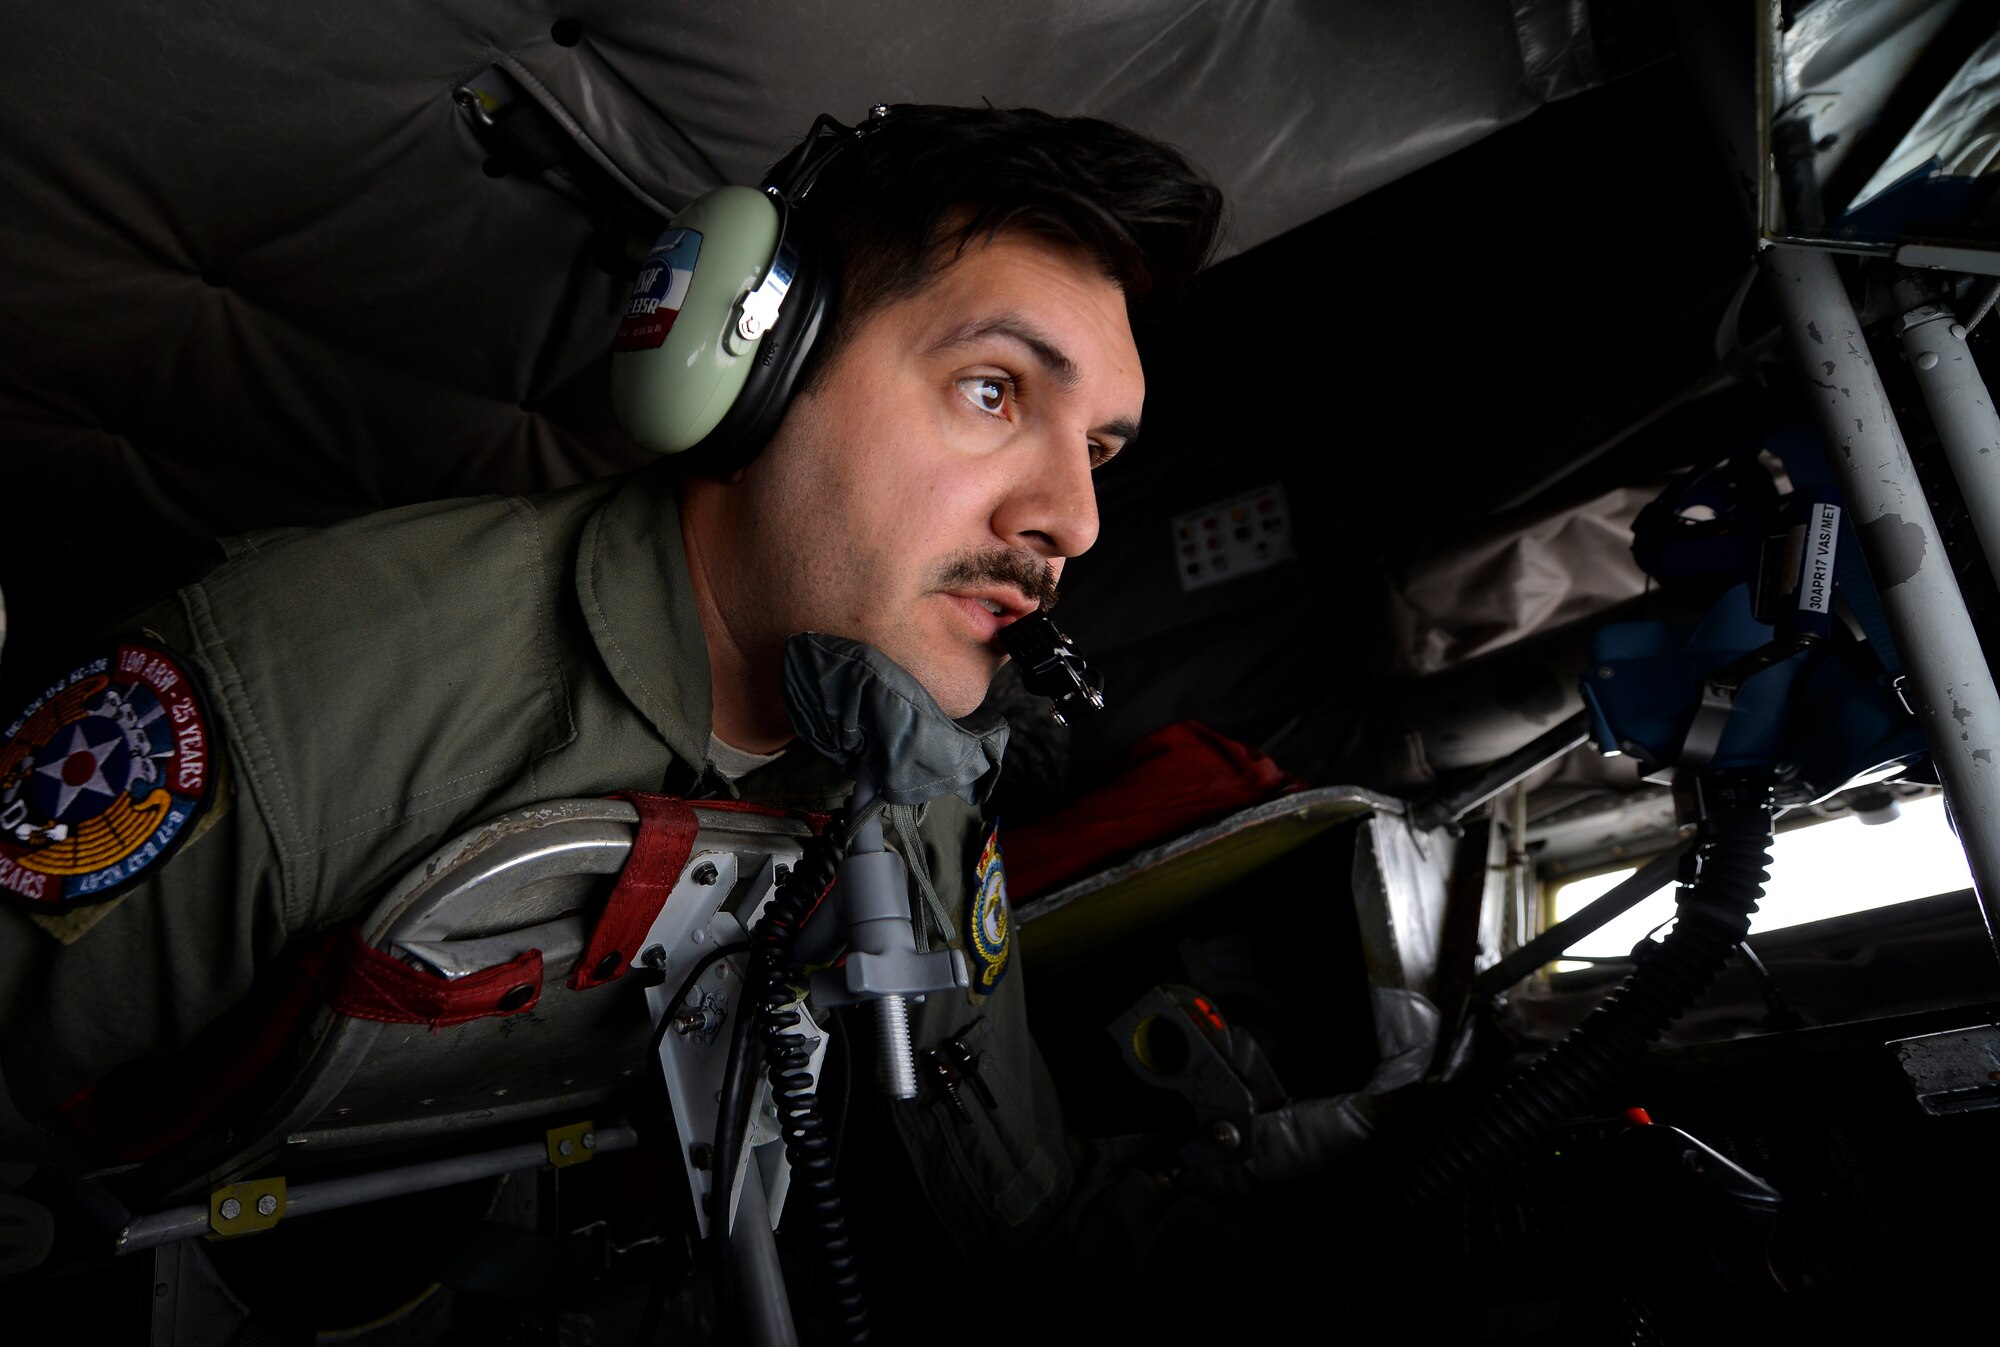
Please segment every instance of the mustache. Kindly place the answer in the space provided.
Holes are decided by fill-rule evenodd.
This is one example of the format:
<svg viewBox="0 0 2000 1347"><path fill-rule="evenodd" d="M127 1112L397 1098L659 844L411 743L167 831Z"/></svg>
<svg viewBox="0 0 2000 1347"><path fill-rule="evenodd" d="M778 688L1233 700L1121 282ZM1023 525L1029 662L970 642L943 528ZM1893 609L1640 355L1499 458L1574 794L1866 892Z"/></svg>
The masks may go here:
<svg viewBox="0 0 2000 1347"><path fill-rule="evenodd" d="M1054 567L1041 557L1024 550L964 552L946 562L937 576L937 588L948 588L996 583L1017 588L1044 611L1053 610L1059 599L1059 588Z"/></svg>

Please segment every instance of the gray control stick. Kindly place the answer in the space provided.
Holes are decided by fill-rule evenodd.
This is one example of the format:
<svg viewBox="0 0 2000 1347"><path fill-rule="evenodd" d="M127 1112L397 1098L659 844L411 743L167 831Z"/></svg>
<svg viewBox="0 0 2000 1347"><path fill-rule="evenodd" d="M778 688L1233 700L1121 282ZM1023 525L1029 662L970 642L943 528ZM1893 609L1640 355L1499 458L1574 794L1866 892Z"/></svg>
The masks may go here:
<svg viewBox="0 0 2000 1347"><path fill-rule="evenodd" d="M824 970L812 979L812 996L818 1005L838 1005L872 1001L883 1086L893 1098L915 1098L917 1080L909 1027L908 1005L930 993L970 985L963 954L957 949L917 950L904 861L884 845L879 811L869 816L856 832L839 869L839 879L834 892L846 930L847 957L842 968Z"/></svg>

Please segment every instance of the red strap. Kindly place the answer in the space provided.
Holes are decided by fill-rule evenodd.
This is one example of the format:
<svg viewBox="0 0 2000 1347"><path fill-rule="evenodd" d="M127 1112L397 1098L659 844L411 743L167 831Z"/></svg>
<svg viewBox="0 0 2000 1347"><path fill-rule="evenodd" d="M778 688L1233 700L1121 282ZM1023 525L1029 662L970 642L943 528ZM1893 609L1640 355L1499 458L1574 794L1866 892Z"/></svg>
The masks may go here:
<svg viewBox="0 0 2000 1347"><path fill-rule="evenodd" d="M816 833L823 831L830 818L825 814L734 800L693 801L644 792L617 792L609 797L629 801L639 813L639 827L630 854L585 949L573 969L567 985L574 990L587 990L621 978L688 864L699 824L695 808L776 817L802 817Z"/></svg>
<svg viewBox="0 0 2000 1347"><path fill-rule="evenodd" d="M327 998L334 1011L351 1017L397 1023L425 1023L434 1027L461 1023L492 1015L508 1015L527 1010L538 1004L543 982L543 963L540 951L531 949L510 961L455 980L428 973L366 943L357 926L351 930L345 961L336 971Z"/></svg>
<svg viewBox="0 0 2000 1347"><path fill-rule="evenodd" d="M622 976L682 873L692 851L698 825L694 808L687 800L641 792L620 792L612 797L629 801L639 813L639 828L628 859L583 952L572 971L567 985L574 990L588 990Z"/></svg>

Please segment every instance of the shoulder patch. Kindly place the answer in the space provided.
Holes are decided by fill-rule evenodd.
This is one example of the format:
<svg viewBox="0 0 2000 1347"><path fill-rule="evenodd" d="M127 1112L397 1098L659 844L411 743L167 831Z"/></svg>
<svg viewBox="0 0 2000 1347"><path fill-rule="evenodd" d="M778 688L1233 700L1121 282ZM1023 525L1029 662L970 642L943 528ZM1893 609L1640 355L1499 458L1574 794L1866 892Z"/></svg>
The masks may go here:
<svg viewBox="0 0 2000 1347"><path fill-rule="evenodd" d="M111 898L169 857L189 835L216 793L214 736L200 692L178 657L155 645L127 641L80 665L34 700L0 732L0 894L33 913L56 914Z"/></svg>
<svg viewBox="0 0 2000 1347"><path fill-rule="evenodd" d="M990 995L1006 972L1010 959L1012 915L1007 898L1004 864L999 838L999 826L996 822L988 835L975 864L973 897L966 907L966 946L973 956L975 993Z"/></svg>

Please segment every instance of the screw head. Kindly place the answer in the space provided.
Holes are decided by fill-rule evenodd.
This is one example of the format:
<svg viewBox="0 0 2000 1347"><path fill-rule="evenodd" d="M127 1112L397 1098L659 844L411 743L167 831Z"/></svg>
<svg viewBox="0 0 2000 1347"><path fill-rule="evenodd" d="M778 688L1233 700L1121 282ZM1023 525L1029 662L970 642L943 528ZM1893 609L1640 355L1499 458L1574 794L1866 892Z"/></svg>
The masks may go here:
<svg viewBox="0 0 2000 1347"><path fill-rule="evenodd" d="M712 862L702 861L694 869L691 876L696 884L706 886L715 884L719 877L719 871Z"/></svg>
<svg viewBox="0 0 2000 1347"><path fill-rule="evenodd" d="M224 1220L236 1220L242 1213L242 1204L238 1199L231 1197L223 1200L219 1207L219 1213Z"/></svg>
<svg viewBox="0 0 2000 1347"><path fill-rule="evenodd" d="M581 1144L585 1150L594 1151L596 1144L595 1136L594 1132L585 1132L581 1138Z"/></svg>
<svg viewBox="0 0 2000 1347"><path fill-rule="evenodd" d="M1935 368L1939 362L1936 352L1924 351L1917 356L1916 363L1920 369L1927 370Z"/></svg>
<svg viewBox="0 0 2000 1347"><path fill-rule="evenodd" d="M1241 1143L1242 1137L1238 1128L1231 1122L1222 1119L1211 1126L1209 1136L1212 1143L1224 1150L1235 1150Z"/></svg>
<svg viewBox="0 0 2000 1347"><path fill-rule="evenodd" d="M565 1156L571 1155L575 1149L575 1144L570 1138L564 1138L558 1144L557 1149L559 1154Z"/></svg>
<svg viewBox="0 0 2000 1347"><path fill-rule="evenodd" d="M277 1208L277 1200L274 1194L267 1193L262 1195L257 1199L256 1208L259 1214L266 1217L275 1215Z"/></svg>
<svg viewBox="0 0 2000 1347"><path fill-rule="evenodd" d="M460 86L453 91L453 100L461 111L484 126L489 127L494 126L494 120L477 91L468 86ZM489 176L502 176L505 170L503 165L495 171L498 161L488 159L487 170Z"/></svg>
<svg viewBox="0 0 2000 1347"><path fill-rule="evenodd" d="M714 1151L711 1143L697 1142L690 1149L690 1161L697 1170L707 1171L712 1168L714 1159Z"/></svg>

